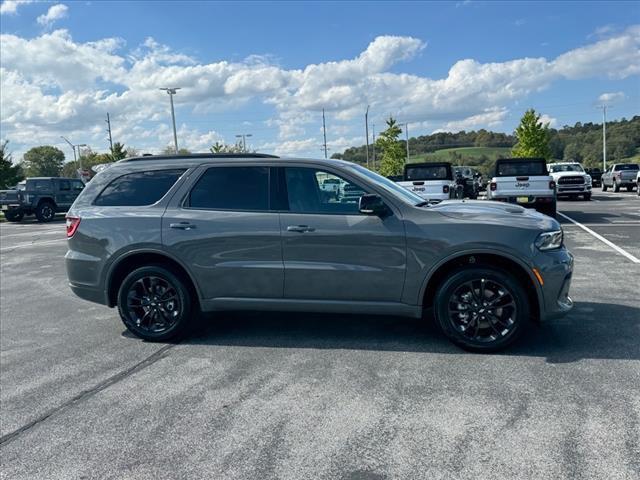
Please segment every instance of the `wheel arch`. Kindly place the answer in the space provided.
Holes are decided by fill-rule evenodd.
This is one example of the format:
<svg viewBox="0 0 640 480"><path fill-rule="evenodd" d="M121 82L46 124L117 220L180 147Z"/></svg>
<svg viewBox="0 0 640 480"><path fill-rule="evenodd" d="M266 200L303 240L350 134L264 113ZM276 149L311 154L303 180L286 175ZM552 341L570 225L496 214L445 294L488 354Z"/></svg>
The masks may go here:
<svg viewBox="0 0 640 480"><path fill-rule="evenodd" d="M45 196L38 199L38 201L36 205L36 208L42 204L43 203L47 202L51 203L55 206L57 206L56 202L55 201L52 197Z"/></svg>
<svg viewBox="0 0 640 480"><path fill-rule="evenodd" d="M155 265L160 265L169 269L183 280L196 303L196 307L200 307L200 293L196 282L193 277L184 265L170 255L163 251L157 250L148 250L147 249L133 251L123 255L113 262L106 275L106 289L108 306L113 307L117 304L117 297L119 286L127 275L133 270L142 266Z"/></svg>
<svg viewBox="0 0 640 480"><path fill-rule="evenodd" d="M530 269L520 261L507 254L491 252L480 251L478 252L465 252L446 259L433 269L425 280L422 288L420 297L423 309L429 309L433 307L435 295L438 288L451 272L466 266L477 266L497 268L512 274L524 288L529 300L532 316L539 321L543 303L542 290Z"/></svg>

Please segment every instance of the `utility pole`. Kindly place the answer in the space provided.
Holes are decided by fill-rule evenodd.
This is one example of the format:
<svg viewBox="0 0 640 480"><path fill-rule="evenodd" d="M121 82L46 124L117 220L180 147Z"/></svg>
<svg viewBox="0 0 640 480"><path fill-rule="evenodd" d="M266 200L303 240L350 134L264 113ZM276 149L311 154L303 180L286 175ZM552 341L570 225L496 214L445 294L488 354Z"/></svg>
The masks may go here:
<svg viewBox="0 0 640 480"><path fill-rule="evenodd" d="M108 111L106 115L107 116L106 121L108 127L107 130L109 137L110 149L111 153L113 153L113 149L112 134L111 130L110 117Z"/></svg>
<svg viewBox="0 0 640 480"><path fill-rule="evenodd" d="M373 168L375 171L376 165L376 152L375 145L376 141L375 136L375 124L372 124L372 142L373 140L372 146L372 150L373 156L372 160Z"/></svg>
<svg viewBox="0 0 640 480"><path fill-rule="evenodd" d="M369 105L367 105L367 108L365 114L365 122L366 142L366 160L367 168L370 168L369 155L369 145L368 124L368 119Z"/></svg>
<svg viewBox="0 0 640 480"><path fill-rule="evenodd" d="M246 138L251 137L252 137L252 134L248 134L238 134L234 136L237 138L242 138L243 152L247 153L246 144Z"/></svg>
<svg viewBox="0 0 640 480"><path fill-rule="evenodd" d="M409 126L409 122L405 123L406 144L406 146L407 164L409 161L409 131L408 133Z"/></svg>
<svg viewBox="0 0 640 480"><path fill-rule="evenodd" d="M76 146L78 150L78 155L79 169L82 170L81 150L79 149L82 147L88 147L88 145L86 144L78 144Z"/></svg>
<svg viewBox="0 0 640 480"><path fill-rule="evenodd" d="M176 87L168 88L160 88L160 90L166 91L170 98L171 113L172 117L173 129L174 143L175 153L178 154L178 147L176 127L175 114L174 108L173 95L177 93L177 90L181 89L181 87Z"/></svg>
<svg viewBox="0 0 640 480"><path fill-rule="evenodd" d="M327 143L326 130L325 115L325 111L323 107L322 112L323 128L323 132L324 144L323 142L324 150L324 156L326 160L327 158Z"/></svg>
<svg viewBox="0 0 640 480"><path fill-rule="evenodd" d="M603 110L603 172L606 171L606 112L608 105L604 104L603 105L599 107Z"/></svg>

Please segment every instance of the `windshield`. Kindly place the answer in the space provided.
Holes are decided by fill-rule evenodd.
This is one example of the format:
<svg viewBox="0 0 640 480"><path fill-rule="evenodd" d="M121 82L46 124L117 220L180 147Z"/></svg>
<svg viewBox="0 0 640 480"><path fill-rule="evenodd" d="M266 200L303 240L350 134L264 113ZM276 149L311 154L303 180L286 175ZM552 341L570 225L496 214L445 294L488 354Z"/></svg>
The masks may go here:
<svg viewBox="0 0 640 480"><path fill-rule="evenodd" d="M615 166L614 171L629 170L639 170L639 168L640 168L638 164L621 164Z"/></svg>
<svg viewBox="0 0 640 480"><path fill-rule="evenodd" d="M562 165L550 165L549 167L549 171L553 173L558 172L584 172L584 171L581 165L577 164L566 164Z"/></svg>
<svg viewBox="0 0 640 480"><path fill-rule="evenodd" d="M425 203L423 198L388 179L362 166L355 164L349 167L373 181L396 198L412 205L416 205Z"/></svg>

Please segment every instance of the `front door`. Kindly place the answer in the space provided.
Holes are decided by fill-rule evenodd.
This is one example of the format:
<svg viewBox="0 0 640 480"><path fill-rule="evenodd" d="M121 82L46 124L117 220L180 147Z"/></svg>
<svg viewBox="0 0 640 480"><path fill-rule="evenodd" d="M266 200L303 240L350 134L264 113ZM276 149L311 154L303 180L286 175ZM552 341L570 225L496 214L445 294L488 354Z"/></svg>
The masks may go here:
<svg viewBox="0 0 640 480"><path fill-rule="evenodd" d="M278 213L270 211L269 184L269 166L212 166L206 168L189 192L171 202L163 217L163 243L170 253L187 265L205 299L228 297L261 298L282 298L284 273L282 260L279 217Z"/></svg>
<svg viewBox="0 0 640 480"><path fill-rule="evenodd" d="M280 173L288 204L280 219L282 233L285 274L284 291L285 298L397 302L401 300L406 266L406 250L404 228L401 220L393 213L383 217L361 214L358 208L359 197L367 191L355 182L341 177L331 172L312 167L285 167ZM330 190L322 187L339 181L339 187Z"/></svg>

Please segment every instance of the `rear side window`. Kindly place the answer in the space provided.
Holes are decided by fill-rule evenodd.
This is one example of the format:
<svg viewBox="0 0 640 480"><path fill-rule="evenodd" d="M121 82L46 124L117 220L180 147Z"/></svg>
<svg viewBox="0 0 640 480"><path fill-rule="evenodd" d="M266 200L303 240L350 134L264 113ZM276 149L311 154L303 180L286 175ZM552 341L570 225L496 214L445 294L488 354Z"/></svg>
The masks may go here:
<svg viewBox="0 0 640 480"><path fill-rule="evenodd" d="M500 161L496 167L496 176L500 177L503 176L533 176L548 175L545 161L534 161L517 161L512 162L506 161Z"/></svg>
<svg viewBox="0 0 640 480"><path fill-rule="evenodd" d="M177 169L173 170L167 170L140 172L124 175L113 180L101 193L94 202L94 205L105 206L137 206L152 205L162 198L167 192L176 182L185 171L185 169Z"/></svg>
<svg viewBox="0 0 640 480"><path fill-rule="evenodd" d="M193 208L227 210L243 210L264 211L269 210L269 167L256 167L211 167L201 177L191 191L187 200L187 206Z"/></svg>

